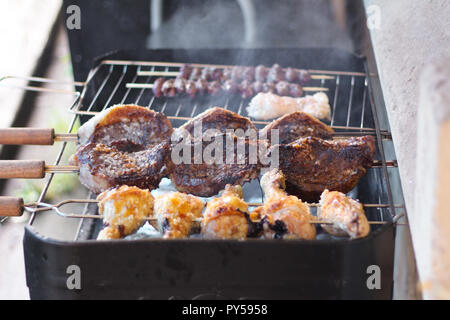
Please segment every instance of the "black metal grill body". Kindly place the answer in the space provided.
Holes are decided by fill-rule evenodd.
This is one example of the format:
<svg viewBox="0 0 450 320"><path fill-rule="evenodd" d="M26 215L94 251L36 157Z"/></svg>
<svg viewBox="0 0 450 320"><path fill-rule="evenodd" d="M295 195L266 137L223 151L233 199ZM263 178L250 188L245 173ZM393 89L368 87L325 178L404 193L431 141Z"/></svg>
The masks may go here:
<svg viewBox="0 0 450 320"><path fill-rule="evenodd" d="M370 169L351 194L365 203L390 204L388 208L367 208L366 213L370 220L388 222L384 225L372 226L372 232L367 238L356 240L325 238L313 241L295 240L271 240L255 239L242 241L192 239L176 240L146 239L140 240L94 241L101 222L84 219L74 242L54 241L38 234L32 226L27 227L24 238L24 245L27 279L31 299L64 298L68 299L111 298L130 299L207 298L324 299L391 299L392 291L395 226L392 222L395 210L390 193L388 168L384 166ZM90 75L79 105L72 109L85 122L90 115L82 115L118 103L137 103L173 116L190 117L214 105L225 106L231 110L243 113L247 102L237 97L205 97L194 100L187 98L153 99L151 90L129 89L125 84L153 82L151 77L137 77L140 66L130 64L115 66L105 63L105 59L179 62L236 65L278 64L300 68L347 72L333 79L311 84L326 88L333 108L331 124L344 127L372 128L377 135L378 144L377 159L385 163L383 145L380 134L383 130L377 122L377 107L372 103L370 78L365 76L365 59L334 49L258 49L252 50L220 49L216 50L156 50L114 53L100 59ZM81 290L67 289L67 268L72 265L80 266L81 273ZM367 283L374 265L380 267L380 289L369 287ZM172 119L174 127L182 123L183 119Z"/></svg>

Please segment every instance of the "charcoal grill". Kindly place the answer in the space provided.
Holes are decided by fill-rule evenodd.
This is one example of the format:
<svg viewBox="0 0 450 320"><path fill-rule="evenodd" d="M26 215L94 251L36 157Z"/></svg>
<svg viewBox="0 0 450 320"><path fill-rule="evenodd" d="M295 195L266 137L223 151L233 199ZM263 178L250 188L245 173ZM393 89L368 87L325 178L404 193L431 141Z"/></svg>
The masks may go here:
<svg viewBox="0 0 450 320"><path fill-rule="evenodd" d="M307 84L318 90L326 90L332 105L332 116L329 124L344 134L374 134L377 141L376 159L380 165L371 168L351 193L363 203L380 204L365 209L369 220L385 222L372 227L369 237L356 240L328 238L313 241L299 240L282 241L276 240L248 239L244 241L192 239L176 240L150 239L93 242L101 226L99 219L82 218L77 232L73 241L56 241L38 233L33 226L36 214L32 214L24 236L24 246L27 280L31 299L63 298L68 299L89 298L184 299L219 298L242 299L248 298L291 299L313 298L326 299L392 299L395 222L398 217L390 186L390 170L395 170L395 159L386 160L385 147L392 148L388 127L381 127L378 118L383 111L374 102L371 79L366 69L365 59L337 49L319 49L253 49L158 50L115 52L98 59L85 82L76 83L80 93L74 93L75 100L68 110L74 114L69 129L70 133L78 116L82 122L113 104L137 104L165 113L175 128L212 106L220 106L246 116L245 107L249 101L236 96L155 98L149 86L158 76L174 76L181 65L175 62L220 65L270 65L277 63L286 66L308 69L315 75L321 75ZM66 287L67 269L71 265L78 265L82 271L81 290L71 290ZM368 268L375 265L381 268L381 289L371 289L367 286ZM38 201L43 201L54 174L50 172ZM53 165L59 167L67 142L63 142L58 156ZM82 215L96 212L96 205L92 203L85 206ZM71 140L70 135L61 135L61 140ZM88 199L92 199L95 195L89 194ZM265 122L256 122L259 127ZM48 80L31 79L38 82Z"/></svg>

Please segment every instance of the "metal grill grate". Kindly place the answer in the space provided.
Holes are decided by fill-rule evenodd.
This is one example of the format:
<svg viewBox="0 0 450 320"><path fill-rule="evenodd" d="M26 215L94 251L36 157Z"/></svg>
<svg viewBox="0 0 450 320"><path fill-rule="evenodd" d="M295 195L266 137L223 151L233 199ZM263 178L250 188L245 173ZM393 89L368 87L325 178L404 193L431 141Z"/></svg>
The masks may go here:
<svg viewBox="0 0 450 320"><path fill-rule="evenodd" d="M248 116L245 108L250 100L235 96L218 95L214 97L209 95L197 96L192 99L188 97L164 97L156 98L148 84L152 84L158 77L175 77L183 63L148 62L105 60L91 71L85 83L75 83L83 89L81 94L75 93L76 99L69 109L74 115L68 131L70 133L78 116L83 122L98 113L115 104L137 104L165 114L171 121L173 126L177 127L213 106L220 106L244 116ZM370 97L368 77L365 73L351 72L339 72L323 70L308 70L311 74L315 75L308 85L312 87L311 94L315 91L326 91L332 109L331 120L327 122L338 132L344 132L356 135L367 134L372 134L376 135L378 148L375 158L381 163L380 167L369 169L367 174L360 182L356 192L353 196L360 199L364 203L377 203L383 206L365 209L369 219L375 221L389 221L396 220L394 206L390 189L388 169L383 148L383 139L390 139L390 133L379 128ZM42 202L54 175L49 174L45 185L37 201ZM64 141L53 165L59 165L66 146ZM92 213L93 206L85 204L83 214ZM75 239L83 238L82 232L83 218ZM257 127L261 127L271 121L253 121ZM203 65L192 65L197 66L210 66L227 68L231 66ZM36 214L32 214L29 224L33 223ZM30 80L39 82L48 80L35 78ZM94 198L91 192L87 198ZM29 85L26 89L33 90Z"/></svg>

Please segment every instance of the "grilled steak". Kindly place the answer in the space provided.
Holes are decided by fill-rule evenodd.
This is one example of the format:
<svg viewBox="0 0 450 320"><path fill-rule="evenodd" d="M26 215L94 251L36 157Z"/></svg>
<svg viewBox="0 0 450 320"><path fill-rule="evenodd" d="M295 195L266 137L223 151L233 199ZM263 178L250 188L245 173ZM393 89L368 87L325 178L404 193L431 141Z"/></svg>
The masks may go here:
<svg viewBox="0 0 450 320"><path fill-rule="evenodd" d="M238 138L234 135L229 134L213 136L212 141L198 140L191 142L182 142L172 146L172 159L175 163L171 172L170 177L179 192L183 192L190 193L194 195L208 197L216 194L228 184L239 185L258 177L260 166L258 158L258 141L244 138ZM218 149L213 150L211 147L212 143L220 140L216 140L221 138L224 144ZM212 155L210 159L206 159L205 155ZM245 150L241 154L240 147ZM177 157L180 161L176 160Z"/></svg>
<svg viewBox="0 0 450 320"><path fill-rule="evenodd" d="M296 141L286 145L278 145L270 147L272 148L279 148L279 167L286 176L286 186L289 193L299 196L302 200L310 202L318 201L322 192L326 189L346 193L353 189L356 185L361 177L365 175L366 169L372 165L375 151L375 141L373 137L369 136L364 136L341 140L332 140L328 141L313 137L301 138Z"/></svg>
<svg viewBox="0 0 450 320"><path fill-rule="evenodd" d="M333 129L317 119L303 112L297 111L283 116L269 124L260 131L260 137L266 137L270 142L272 134L271 135L272 130L279 130L279 144L288 144L302 137L309 137L307 136L317 137L323 139L331 139L334 132Z"/></svg>
<svg viewBox="0 0 450 320"><path fill-rule="evenodd" d="M173 129L167 117L161 113L152 111L147 108L134 105L118 105L107 109L98 114L83 125L78 131L80 145L84 145L90 142L109 145L114 141L123 140L137 145L141 145L144 148L158 144L169 139L173 131Z"/></svg>
<svg viewBox="0 0 450 320"><path fill-rule="evenodd" d="M202 135L207 130L214 129L221 133L226 133L226 130L234 130L241 129L245 131L251 129L256 132L256 128L250 120L235 113L219 107L215 107L200 114L177 129L175 135L180 139L184 131L194 137L196 127L201 128Z"/></svg>
<svg viewBox="0 0 450 320"><path fill-rule="evenodd" d="M104 191L111 187L123 185L134 186L145 189L151 190L158 187L160 181L167 173L167 169L166 165L170 167L169 155L170 157L170 147L169 142L164 142L151 148L142 150L140 145L136 145L120 142L115 142L110 145L90 143L80 148L72 158L71 163L79 166L79 179L89 190L95 193L99 193Z"/></svg>

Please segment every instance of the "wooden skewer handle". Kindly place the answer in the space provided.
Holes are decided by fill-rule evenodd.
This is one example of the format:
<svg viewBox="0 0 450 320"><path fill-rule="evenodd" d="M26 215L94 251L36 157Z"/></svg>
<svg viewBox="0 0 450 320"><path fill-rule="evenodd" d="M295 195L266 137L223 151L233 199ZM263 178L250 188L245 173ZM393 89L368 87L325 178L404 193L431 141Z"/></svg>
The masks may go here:
<svg viewBox="0 0 450 320"><path fill-rule="evenodd" d="M39 179L45 177L45 162L40 160L0 160L0 179L13 179L17 178L19 179L23 178L28 179Z"/></svg>
<svg viewBox="0 0 450 320"><path fill-rule="evenodd" d="M24 208L24 203L22 198L11 197L5 196L0 196L0 216L5 217L5 216L9 217L20 216L23 214Z"/></svg>
<svg viewBox="0 0 450 320"><path fill-rule="evenodd" d="M0 144L13 145L53 145L54 141L55 135L54 129L40 128L2 128L0 131Z"/></svg>

